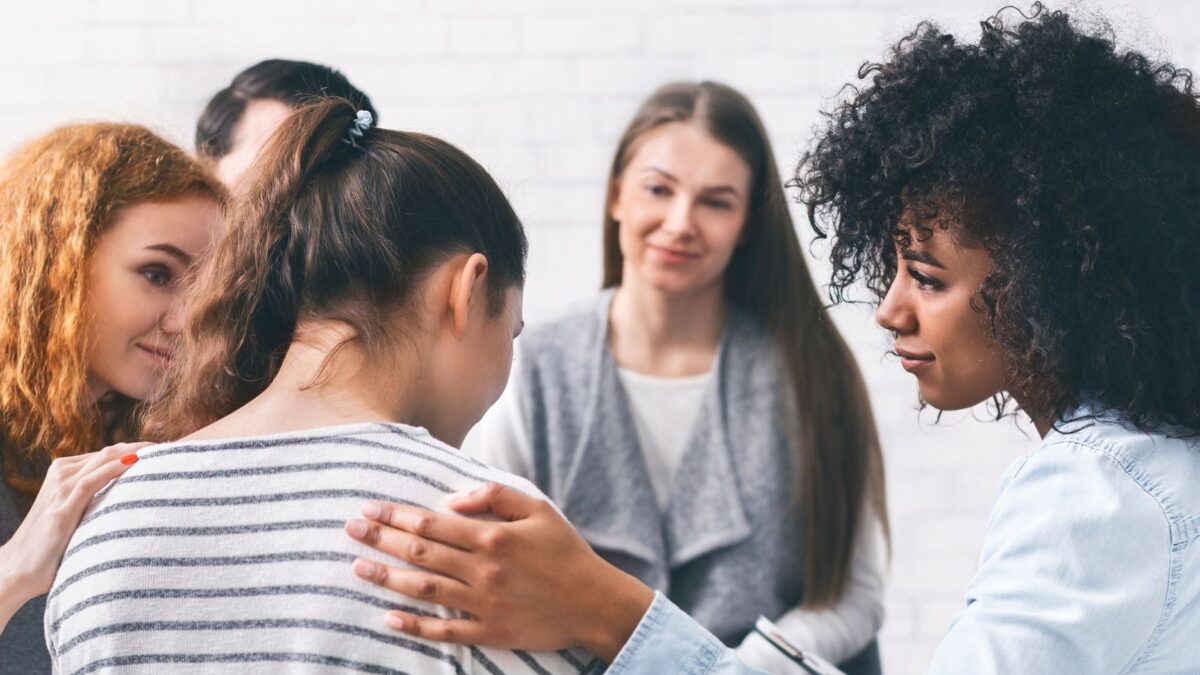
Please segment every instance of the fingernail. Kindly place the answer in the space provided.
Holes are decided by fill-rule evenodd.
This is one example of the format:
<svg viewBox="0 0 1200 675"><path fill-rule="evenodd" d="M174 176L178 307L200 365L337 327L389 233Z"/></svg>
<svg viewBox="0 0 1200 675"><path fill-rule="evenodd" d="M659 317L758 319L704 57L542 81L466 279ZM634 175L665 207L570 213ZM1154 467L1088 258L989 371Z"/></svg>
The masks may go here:
<svg viewBox="0 0 1200 675"><path fill-rule="evenodd" d="M346 523L346 530L349 535L355 538L362 538L367 534L368 526L363 520L353 519Z"/></svg>
<svg viewBox="0 0 1200 675"><path fill-rule="evenodd" d="M385 616L385 623L390 627L397 630L403 630L405 625L403 618L395 612L388 612Z"/></svg>
<svg viewBox="0 0 1200 675"><path fill-rule="evenodd" d="M361 512L366 518L376 519L381 515L381 511L378 505L370 502L365 504L361 507Z"/></svg>
<svg viewBox="0 0 1200 675"><path fill-rule="evenodd" d="M138 456L132 453L123 456L120 458L120 462L125 465L131 465L138 461Z"/></svg>
<svg viewBox="0 0 1200 675"><path fill-rule="evenodd" d="M455 502L464 500L471 496L472 492L457 492L448 495L443 499L447 502Z"/></svg>
<svg viewBox="0 0 1200 675"><path fill-rule="evenodd" d="M370 579L373 577L374 565L366 560L358 559L353 562L352 568L353 572L358 576L364 579Z"/></svg>

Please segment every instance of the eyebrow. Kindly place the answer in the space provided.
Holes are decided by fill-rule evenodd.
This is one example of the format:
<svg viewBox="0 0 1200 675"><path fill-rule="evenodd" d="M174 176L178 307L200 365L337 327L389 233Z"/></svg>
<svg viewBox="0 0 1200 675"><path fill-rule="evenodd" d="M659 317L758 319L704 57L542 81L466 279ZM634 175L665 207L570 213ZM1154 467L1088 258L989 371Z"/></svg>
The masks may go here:
<svg viewBox="0 0 1200 675"><path fill-rule="evenodd" d="M191 264L193 259L190 255L178 248L170 244L163 243L147 246L145 250L154 250L163 252L175 258L181 262L186 266Z"/></svg>
<svg viewBox="0 0 1200 675"><path fill-rule="evenodd" d="M721 185L717 186L703 187L702 192L711 194L716 193L728 193L740 197L741 195L737 189L729 185ZM674 182L678 182L678 178L673 175L669 172L657 166L651 166L645 170L655 172Z"/></svg>
<svg viewBox="0 0 1200 675"><path fill-rule="evenodd" d="M902 250L901 256L903 259L927 264L941 269L945 269L944 265L929 253L910 249Z"/></svg>

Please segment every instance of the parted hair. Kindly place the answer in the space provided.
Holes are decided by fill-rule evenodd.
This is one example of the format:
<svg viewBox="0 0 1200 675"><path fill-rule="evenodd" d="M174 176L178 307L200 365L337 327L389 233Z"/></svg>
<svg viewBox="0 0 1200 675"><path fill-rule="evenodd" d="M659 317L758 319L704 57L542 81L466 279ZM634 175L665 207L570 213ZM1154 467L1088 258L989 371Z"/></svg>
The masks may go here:
<svg viewBox="0 0 1200 675"><path fill-rule="evenodd" d="M792 446L798 454L798 492L804 527L802 538L804 604L812 608L830 606L840 598L848 579L855 538L867 509L873 509L887 533L888 528L882 458L866 388L850 350L834 326L810 277L764 125L750 102L738 91L715 82L680 82L662 86L643 103L622 135L610 171L608 199L604 219L604 288L620 286L624 262L619 243L619 226L608 208L642 136L662 125L679 122L697 122L715 139L736 151L752 170L752 184L745 230L724 274L725 293L730 303L749 312L771 333L784 366L780 381L793 403Z"/></svg>
<svg viewBox="0 0 1200 675"><path fill-rule="evenodd" d="M281 59L269 59L257 63L238 73L230 84L213 95L198 119L195 132L195 148L200 157L219 160L232 150L234 132L249 102L256 100L275 100L295 108L319 97L340 97L348 99L356 108L368 110L378 122L379 115L366 93L354 86L344 74L331 67L311 62Z"/></svg>
<svg viewBox="0 0 1200 675"><path fill-rule="evenodd" d="M279 126L250 171L249 188L234 205L227 234L197 272L173 376L147 412L144 434L154 440L176 439L231 413L263 391L273 379L302 319L340 320L353 328L351 340L372 355L399 338L394 317L410 309L423 279L440 262L457 253L483 253L488 258L488 302L493 313L503 310L504 290L523 283L527 244L522 225L498 185L480 165L448 142L423 134L371 128L351 142L350 131L358 109L347 99L329 98L299 108Z"/></svg>
<svg viewBox="0 0 1200 675"><path fill-rule="evenodd" d="M0 165L0 310L5 318L0 324L0 447L5 481L21 492L36 494L50 460L98 449L128 429L132 400L118 396L102 405L91 402L88 388L87 337L87 284L90 256L99 237L121 208L145 202L168 201L201 194L222 202L225 192L218 182L181 149L143 127L128 124L96 123L61 127L21 146Z"/></svg>

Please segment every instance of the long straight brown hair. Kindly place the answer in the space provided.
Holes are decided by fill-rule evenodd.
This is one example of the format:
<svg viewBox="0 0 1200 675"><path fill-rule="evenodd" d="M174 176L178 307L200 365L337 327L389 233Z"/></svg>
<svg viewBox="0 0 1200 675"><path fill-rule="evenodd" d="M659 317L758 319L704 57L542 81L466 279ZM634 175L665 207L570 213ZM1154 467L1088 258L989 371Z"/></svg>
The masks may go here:
<svg viewBox="0 0 1200 675"><path fill-rule="evenodd" d="M752 189L743 238L726 269L724 285L728 301L756 317L773 336L782 357L797 419L788 426L794 436L792 445L798 453L798 494L803 512L802 551L805 607L828 607L841 597L848 577L854 542L865 508L874 508L886 535L888 527L882 457L866 389L850 350L832 323L807 268L766 131L753 106L742 94L724 84L681 82L662 86L644 102L621 137L611 169L604 221L604 289L621 285L624 261L619 245L618 226L610 211L624 171L644 134L667 123L690 122L701 125L713 138L737 152L752 170Z"/></svg>

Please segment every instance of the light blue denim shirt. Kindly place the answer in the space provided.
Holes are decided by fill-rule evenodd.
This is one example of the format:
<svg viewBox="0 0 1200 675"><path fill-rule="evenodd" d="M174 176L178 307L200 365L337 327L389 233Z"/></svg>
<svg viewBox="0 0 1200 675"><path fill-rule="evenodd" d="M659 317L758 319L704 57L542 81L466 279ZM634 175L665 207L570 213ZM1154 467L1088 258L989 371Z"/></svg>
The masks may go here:
<svg viewBox="0 0 1200 675"><path fill-rule="evenodd" d="M955 618L928 671L929 675L1079 673L1200 674L1200 444L1137 431L1108 417L1095 421L1069 423L1048 434L1039 446L1014 463L1002 480L991 518L979 569L967 589L967 607ZM716 675L758 673L736 661L735 654L659 596L608 672L619 675Z"/></svg>

